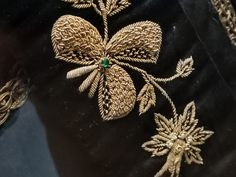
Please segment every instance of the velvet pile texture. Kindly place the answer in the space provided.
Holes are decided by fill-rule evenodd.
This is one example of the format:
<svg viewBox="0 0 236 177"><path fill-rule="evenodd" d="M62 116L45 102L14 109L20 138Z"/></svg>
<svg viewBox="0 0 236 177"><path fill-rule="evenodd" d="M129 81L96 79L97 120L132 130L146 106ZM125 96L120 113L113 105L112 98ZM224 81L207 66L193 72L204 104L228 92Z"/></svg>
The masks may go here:
<svg viewBox="0 0 236 177"><path fill-rule="evenodd" d="M97 98L89 99L85 93L80 94L77 90L79 85L84 78L80 78L74 81L66 80L66 72L79 66L55 59L50 37L53 24L62 15L69 14L79 16L91 22L103 34L102 19L91 9L78 10L59 0L12 0L0 2L0 84L10 79L12 66L18 62L22 63L31 81L31 90L29 101L20 109L12 114L9 121L1 128L0 139L0 159L5 159L0 162L1 175L5 177L35 177L39 176L50 177L58 176L63 177L153 177L165 162L167 156L151 158L149 153L142 149L141 145L157 132L152 113L160 113L168 117L172 114L167 101L161 94L157 94L157 106L139 117L137 104L134 109L127 117L118 120L105 122L101 119L97 105ZM199 124L216 133L201 147L204 165L189 165L182 161L181 176L190 177L227 177L236 175L236 48L231 43L226 32L220 22L216 12L209 0L131 0L132 5L120 13L109 19L110 36L125 26L138 21L149 20L157 23L161 26L163 34L163 41L159 58L156 64L142 64L138 66L143 68L155 76L164 77L173 75L178 61L193 55L195 71L187 78L178 79L163 86L177 106L178 113L182 113L185 106L194 99L196 105ZM131 75L138 91L144 84L137 73L127 70Z"/></svg>

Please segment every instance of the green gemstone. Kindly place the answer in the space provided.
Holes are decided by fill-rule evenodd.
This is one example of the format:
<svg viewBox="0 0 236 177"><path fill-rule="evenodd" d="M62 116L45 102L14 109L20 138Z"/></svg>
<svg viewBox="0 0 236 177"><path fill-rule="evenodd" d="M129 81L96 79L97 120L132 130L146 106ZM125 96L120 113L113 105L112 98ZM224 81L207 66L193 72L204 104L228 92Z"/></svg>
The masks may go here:
<svg viewBox="0 0 236 177"><path fill-rule="evenodd" d="M108 58L104 58L101 63L104 68L109 68L110 67L109 60Z"/></svg>

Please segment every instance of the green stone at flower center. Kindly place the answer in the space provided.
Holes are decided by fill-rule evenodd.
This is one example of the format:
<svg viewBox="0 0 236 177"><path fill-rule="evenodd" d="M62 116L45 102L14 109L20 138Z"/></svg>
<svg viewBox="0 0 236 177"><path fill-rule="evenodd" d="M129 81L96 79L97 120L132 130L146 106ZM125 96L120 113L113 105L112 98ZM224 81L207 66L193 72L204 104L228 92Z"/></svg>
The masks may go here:
<svg viewBox="0 0 236 177"><path fill-rule="evenodd" d="M102 67L105 68L109 68L110 66L109 59L107 58L103 58L103 60L101 62Z"/></svg>

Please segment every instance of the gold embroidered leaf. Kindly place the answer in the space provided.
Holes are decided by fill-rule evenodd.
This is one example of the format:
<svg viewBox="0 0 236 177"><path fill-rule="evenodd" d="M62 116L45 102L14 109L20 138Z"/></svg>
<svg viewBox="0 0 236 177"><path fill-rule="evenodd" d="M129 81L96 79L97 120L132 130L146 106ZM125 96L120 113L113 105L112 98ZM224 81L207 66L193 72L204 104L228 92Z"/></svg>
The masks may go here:
<svg viewBox="0 0 236 177"><path fill-rule="evenodd" d="M178 125L179 131L183 132L181 133L186 133L182 136L187 136L188 134L189 133L193 131L196 126L198 122L198 121L199 120L195 119L196 109L195 104L194 102L190 102L185 108L183 113L184 114L179 116Z"/></svg>
<svg viewBox="0 0 236 177"><path fill-rule="evenodd" d="M155 121L158 126L157 130L160 132L162 132L166 134L166 136L170 135L173 132L174 126L171 118L169 121L167 118L160 114L155 114Z"/></svg>
<svg viewBox="0 0 236 177"><path fill-rule="evenodd" d="M156 97L155 90L153 86L154 85L149 84L145 84L143 88L141 90L137 97L137 101L140 101L139 109L139 113L142 114L148 111L151 107L151 106L155 106L156 102Z"/></svg>
<svg viewBox="0 0 236 177"><path fill-rule="evenodd" d="M156 156L161 156L166 154L170 151L169 150L166 145L166 142L162 140L157 138L157 137L153 136L152 139L152 140L145 142L142 146L143 149L149 152L151 152L153 157Z"/></svg>
<svg viewBox="0 0 236 177"><path fill-rule="evenodd" d="M136 91L132 80L127 72L119 66L117 65L112 65L112 66L104 71L105 72L101 77L101 79L99 89L99 94L98 98L99 106L102 118L105 120L109 120L121 118L125 116L129 113L130 113L134 106L136 101Z"/></svg>
<svg viewBox="0 0 236 177"><path fill-rule="evenodd" d="M201 150L200 149L196 147L193 147L191 148L187 151L184 152L185 158L187 163L190 164L193 162L199 164L203 164L203 160L200 154Z"/></svg>
<svg viewBox="0 0 236 177"><path fill-rule="evenodd" d="M54 50L56 54L56 58L64 60L73 63L86 65L93 64L103 56L104 52L104 47L102 42L102 38L99 33L97 29L90 23L82 18L70 15L66 15L59 18L56 22L53 27L51 36Z"/></svg>
<svg viewBox="0 0 236 177"><path fill-rule="evenodd" d="M183 78L186 77L190 75L194 69L193 68L193 59L194 58L190 57L184 60L180 60L177 65L176 70L177 73L181 75L180 76Z"/></svg>
<svg viewBox="0 0 236 177"><path fill-rule="evenodd" d="M106 8L108 12L108 15L111 16L112 16L118 13L128 7L131 4L127 1L129 0L107 0L106 4Z"/></svg>
<svg viewBox="0 0 236 177"><path fill-rule="evenodd" d="M148 21L141 21L143 22L138 22L127 26L122 29L115 34L111 39L107 45L107 51L108 55L115 58L115 59L122 60L141 62L154 63L156 62L158 57L161 45L162 39L162 34L160 26L156 23L155 23Z"/></svg>
<svg viewBox="0 0 236 177"><path fill-rule="evenodd" d="M204 144L206 139L207 139L215 133L213 132L208 130L204 130L204 128L202 127L200 127L196 129L191 133L191 144L194 145L199 145Z"/></svg>
<svg viewBox="0 0 236 177"><path fill-rule="evenodd" d="M73 3L72 6L76 8L80 8L78 9L83 8L87 8L91 7L91 5L93 1L94 0L61 0L65 2Z"/></svg>

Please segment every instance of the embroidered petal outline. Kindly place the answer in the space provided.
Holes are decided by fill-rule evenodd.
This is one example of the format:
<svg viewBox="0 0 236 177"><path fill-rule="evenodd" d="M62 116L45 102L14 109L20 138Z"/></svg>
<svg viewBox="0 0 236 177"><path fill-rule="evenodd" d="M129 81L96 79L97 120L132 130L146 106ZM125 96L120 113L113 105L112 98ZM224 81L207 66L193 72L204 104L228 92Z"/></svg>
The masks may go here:
<svg viewBox="0 0 236 177"><path fill-rule="evenodd" d="M106 48L108 54L116 59L121 60L140 62L147 63L156 63L157 59L159 55L162 39L162 34L160 26L156 23L149 21L142 21L127 26L122 29L115 34L108 43Z"/></svg>
<svg viewBox="0 0 236 177"><path fill-rule="evenodd" d="M134 86L133 82L129 75L124 69L119 66L115 64L110 67L110 68L106 69L101 77L99 89L98 101L101 114L102 118L105 120L111 120L121 118L125 116L131 112L135 104L136 100L136 90Z"/></svg>
<svg viewBox="0 0 236 177"><path fill-rule="evenodd" d="M71 63L87 65L94 64L98 60L104 55L104 48L101 36L96 28L89 22L80 17L69 15L64 15L57 20L54 25L52 31L52 36L51 34L52 39L53 47L56 54L56 58L64 60Z"/></svg>

